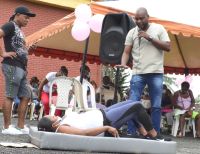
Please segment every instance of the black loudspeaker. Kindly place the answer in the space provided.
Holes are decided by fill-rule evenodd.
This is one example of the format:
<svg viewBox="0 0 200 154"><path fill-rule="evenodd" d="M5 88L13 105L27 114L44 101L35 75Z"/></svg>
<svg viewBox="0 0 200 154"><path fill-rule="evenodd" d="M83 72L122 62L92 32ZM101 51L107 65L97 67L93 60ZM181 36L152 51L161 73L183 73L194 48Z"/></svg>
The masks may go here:
<svg viewBox="0 0 200 154"><path fill-rule="evenodd" d="M104 19L103 22L100 41L100 46L99 53L102 63L113 64L120 64L121 62L121 58L124 48L125 39L128 32L131 28L135 27L136 24L135 23L132 19L131 17L124 13L119 13L121 14L107 14Z"/></svg>

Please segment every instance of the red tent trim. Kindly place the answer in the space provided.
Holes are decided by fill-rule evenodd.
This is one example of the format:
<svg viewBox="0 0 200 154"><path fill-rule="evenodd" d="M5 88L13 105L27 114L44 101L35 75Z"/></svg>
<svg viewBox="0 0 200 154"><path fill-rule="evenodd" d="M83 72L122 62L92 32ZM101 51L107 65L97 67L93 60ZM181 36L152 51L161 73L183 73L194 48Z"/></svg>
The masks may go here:
<svg viewBox="0 0 200 154"><path fill-rule="evenodd" d="M165 66L164 69L164 73L167 74L167 73L172 74L174 74L172 73L186 75L189 74L200 75L200 68L190 68L188 69L184 68L170 67Z"/></svg>
<svg viewBox="0 0 200 154"><path fill-rule="evenodd" d="M81 61L82 61L83 54L81 53L77 53L69 51L66 51L54 49L39 47L38 47L35 49L30 50L30 55L41 56L45 57L58 58L62 60L67 59L65 60L71 61L72 61L72 60L76 62ZM87 62L91 63L89 64L93 64L95 63L99 65L100 64L101 64L100 60L98 56L90 55L87 54L86 57L87 55Z"/></svg>

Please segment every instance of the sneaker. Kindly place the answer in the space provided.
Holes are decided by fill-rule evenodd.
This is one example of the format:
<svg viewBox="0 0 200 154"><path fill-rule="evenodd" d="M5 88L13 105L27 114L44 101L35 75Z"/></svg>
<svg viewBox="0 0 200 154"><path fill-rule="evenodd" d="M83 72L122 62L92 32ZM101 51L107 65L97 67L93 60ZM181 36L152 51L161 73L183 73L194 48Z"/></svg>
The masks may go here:
<svg viewBox="0 0 200 154"><path fill-rule="evenodd" d="M22 134L29 134L29 128L26 126L25 125L23 129L19 128L15 128L20 131L21 131Z"/></svg>
<svg viewBox="0 0 200 154"><path fill-rule="evenodd" d="M20 135L23 134L22 131L21 131L17 129L11 125L6 129L3 128L2 130L2 134L16 135Z"/></svg>

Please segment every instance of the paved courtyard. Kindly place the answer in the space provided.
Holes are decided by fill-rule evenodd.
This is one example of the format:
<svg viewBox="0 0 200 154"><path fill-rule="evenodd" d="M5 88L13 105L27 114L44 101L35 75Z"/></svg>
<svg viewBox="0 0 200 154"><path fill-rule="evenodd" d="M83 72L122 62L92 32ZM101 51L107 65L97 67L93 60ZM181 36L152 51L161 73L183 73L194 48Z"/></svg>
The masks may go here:
<svg viewBox="0 0 200 154"><path fill-rule="evenodd" d="M200 139L194 139L191 134L186 134L186 137L182 138L174 138L172 137L172 140L177 142L177 154L200 154ZM15 148L0 146L0 153L3 154L44 154L88 154L88 152L79 152L67 151L49 150L44 150L33 148ZM0 142L15 142L30 143L30 137L27 135L14 136L8 135L4 135L0 133ZM37 121L31 121L27 119L26 122L26 124L30 125L35 126L37 125ZM0 131L1 131L3 123L2 120L3 120L2 113L0 113L0 120L1 126ZM12 120L15 125L17 119L15 118L12 119ZM167 137L171 137L172 136L167 136ZM99 153L95 153L93 154L97 154Z"/></svg>

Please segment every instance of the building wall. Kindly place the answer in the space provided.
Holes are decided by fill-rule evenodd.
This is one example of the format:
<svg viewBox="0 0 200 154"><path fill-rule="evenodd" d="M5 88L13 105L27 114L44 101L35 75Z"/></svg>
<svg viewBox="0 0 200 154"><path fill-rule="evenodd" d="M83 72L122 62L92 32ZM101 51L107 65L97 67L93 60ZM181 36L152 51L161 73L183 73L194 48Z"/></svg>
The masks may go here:
<svg viewBox="0 0 200 154"><path fill-rule="evenodd" d="M0 0L0 25L1 25L8 21L10 16L13 14L14 10L17 6L24 5L28 7L31 11L36 13L37 15L35 18L31 18L27 27L24 27L23 30L26 36L27 36L52 23L72 12L64 10L48 6L35 4L33 3L21 0ZM38 57L34 56L35 55L30 55L29 57L28 70L28 78L29 80L32 76L36 76L41 80L42 80L48 72L55 71L57 71L61 65L64 65L68 67L70 77L77 76L79 75L79 67L80 69L81 62L68 61L64 60L48 58L42 56ZM97 82L99 85L99 81L100 73L99 74L100 67L99 65L93 64L92 65L88 64L88 65L91 69L91 78ZM4 97L4 81L3 76L1 70L0 72L0 110L2 107L2 105ZM0 45L2 48L3 44L2 41L1 39ZM0 58L0 61L2 61L2 58ZM1 63L0 66L1 68Z"/></svg>

